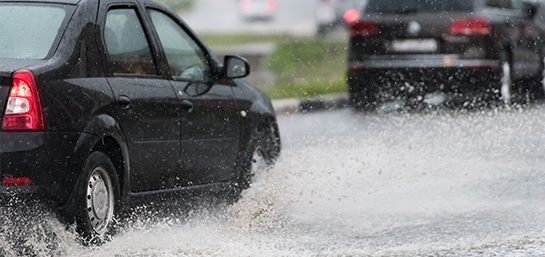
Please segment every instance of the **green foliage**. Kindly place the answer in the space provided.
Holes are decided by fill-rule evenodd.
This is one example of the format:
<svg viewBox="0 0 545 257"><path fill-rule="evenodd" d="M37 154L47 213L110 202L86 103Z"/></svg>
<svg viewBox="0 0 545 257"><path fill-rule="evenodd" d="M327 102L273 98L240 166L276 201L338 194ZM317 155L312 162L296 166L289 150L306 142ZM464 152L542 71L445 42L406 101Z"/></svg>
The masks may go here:
<svg viewBox="0 0 545 257"><path fill-rule="evenodd" d="M303 98L326 94L344 92L346 88L345 78L346 42L330 41L320 38L292 38L281 41L268 58L268 68L278 76L274 86L265 89L265 93L272 98L287 98L292 97Z"/></svg>
<svg viewBox="0 0 545 257"><path fill-rule="evenodd" d="M163 3L167 5L175 11L186 11L191 10L194 5L195 0L156 0L159 2Z"/></svg>
<svg viewBox="0 0 545 257"><path fill-rule="evenodd" d="M269 33L261 34L249 34L244 33L236 34L212 34L206 33L204 34L198 34L199 38L207 45L212 47L217 46L227 46L247 44L263 43L276 42L280 42L285 37L280 34L273 34Z"/></svg>
<svg viewBox="0 0 545 257"><path fill-rule="evenodd" d="M270 97L275 99L282 98L304 98L327 94L346 92L345 72L346 66L347 42L346 38L335 39L300 37L293 37L280 34L263 33L259 34L202 34L198 36L208 45L213 47L222 46L267 43L273 43L277 46L267 58L266 63L268 69L275 73L276 79L274 85L264 87L264 92Z"/></svg>
<svg viewBox="0 0 545 257"><path fill-rule="evenodd" d="M278 84L278 82L275 86L267 87L263 88L264 92L268 96L273 99L296 98L310 98L322 95L344 92L346 91L346 84L344 75L341 75L336 78L306 80L292 83L282 84Z"/></svg>

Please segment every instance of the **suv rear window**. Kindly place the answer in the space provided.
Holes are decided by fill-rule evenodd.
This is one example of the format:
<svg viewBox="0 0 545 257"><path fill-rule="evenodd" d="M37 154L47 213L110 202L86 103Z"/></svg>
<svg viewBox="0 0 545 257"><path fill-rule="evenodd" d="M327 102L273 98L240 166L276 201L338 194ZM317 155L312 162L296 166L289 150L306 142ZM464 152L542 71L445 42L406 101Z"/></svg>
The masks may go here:
<svg viewBox="0 0 545 257"><path fill-rule="evenodd" d="M0 58L5 59L45 59L49 56L55 43L66 16L66 10L58 6L44 5L30 5L0 4L0 16L3 20L0 24Z"/></svg>
<svg viewBox="0 0 545 257"><path fill-rule="evenodd" d="M369 0L367 4L364 8L364 13L385 14L406 14L424 12L428 13L433 12L448 12L467 11L471 11L474 0Z"/></svg>

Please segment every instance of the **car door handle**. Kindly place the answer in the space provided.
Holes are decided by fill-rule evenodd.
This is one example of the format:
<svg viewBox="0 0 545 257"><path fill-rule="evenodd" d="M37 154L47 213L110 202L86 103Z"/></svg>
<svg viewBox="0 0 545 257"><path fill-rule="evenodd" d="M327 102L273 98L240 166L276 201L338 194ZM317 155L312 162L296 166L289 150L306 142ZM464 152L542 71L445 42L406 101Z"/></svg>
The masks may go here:
<svg viewBox="0 0 545 257"><path fill-rule="evenodd" d="M130 108L131 102L130 98L126 96L122 95L123 96L119 96L118 101L118 102L122 109L126 109Z"/></svg>
<svg viewBox="0 0 545 257"><path fill-rule="evenodd" d="M192 102L188 100L183 100L181 104L183 109L187 112L192 112L194 108L194 106L193 102Z"/></svg>

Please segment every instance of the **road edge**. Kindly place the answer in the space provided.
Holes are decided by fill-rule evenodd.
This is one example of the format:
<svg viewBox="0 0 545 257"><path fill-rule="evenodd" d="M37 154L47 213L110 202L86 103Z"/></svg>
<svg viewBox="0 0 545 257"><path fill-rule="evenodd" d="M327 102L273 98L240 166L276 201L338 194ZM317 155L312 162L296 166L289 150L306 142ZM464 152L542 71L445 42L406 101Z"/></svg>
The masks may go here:
<svg viewBox="0 0 545 257"><path fill-rule="evenodd" d="M349 105L348 94L346 93L338 93L340 94L335 94L319 96L314 98L304 99L293 98L285 99L278 99L272 101L274 109L277 115L286 115L298 113L303 113L316 111L331 110L347 107Z"/></svg>

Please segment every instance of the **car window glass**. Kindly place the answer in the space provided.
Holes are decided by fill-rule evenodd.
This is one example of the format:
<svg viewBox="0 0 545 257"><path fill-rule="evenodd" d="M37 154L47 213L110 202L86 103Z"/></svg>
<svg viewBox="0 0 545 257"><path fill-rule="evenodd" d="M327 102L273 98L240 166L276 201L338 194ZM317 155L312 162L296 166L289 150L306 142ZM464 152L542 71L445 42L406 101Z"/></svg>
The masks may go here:
<svg viewBox="0 0 545 257"><path fill-rule="evenodd" d="M209 61L203 51L190 35L174 20L169 16L161 12L151 9L150 8L149 13L160 40L163 49L164 49L170 71L174 79L197 81L208 81L210 73Z"/></svg>
<svg viewBox="0 0 545 257"><path fill-rule="evenodd" d="M518 0L511 0L511 5L513 9L520 11L524 11L525 5L524 3Z"/></svg>
<svg viewBox="0 0 545 257"><path fill-rule="evenodd" d="M487 0L485 4L489 7L500 9L509 10L516 10L518 11L523 10L524 5L521 1L515 0Z"/></svg>
<svg viewBox="0 0 545 257"><path fill-rule="evenodd" d="M115 9L108 11L105 25L104 36L109 59L109 71L113 74L135 74L154 75L158 73L154 63L149 44L135 9L125 9Z"/></svg>
<svg viewBox="0 0 545 257"><path fill-rule="evenodd" d="M487 0L486 3L487 6L489 7L503 9L508 9L512 6L511 5L509 0Z"/></svg>
<svg viewBox="0 0 545 257"><path fill-rule="evenodd" d="M545 26L545 4L541 4L543 5L539 5L535 18L536 22L541 26Z"/></svg>
<svg viewBox="0 0 545 257"><path fill-rule="evenodd" d="M3 20L0 24L0 58L15 59L43 59L47 57L52 48L56 38L57 38L66 15L65 9L49 6L36 6L5 4L0 4L0 16Z"/></svg>
<svg viewBox="0 0 545 257"><path fill-rule="evenodd" d="M428 0L369 0L367 4L364 7L364 13L389 14L405 14L421 12L447 12L470 11L472 7L472 0L450 0L446 1Z"/></svg>

